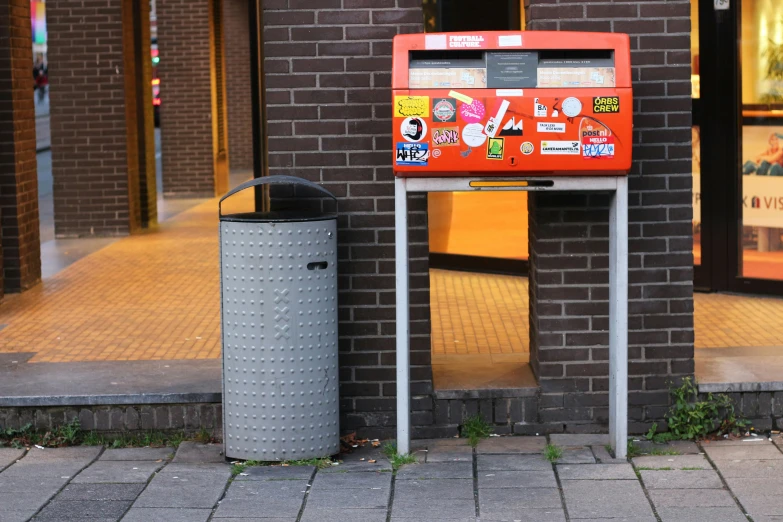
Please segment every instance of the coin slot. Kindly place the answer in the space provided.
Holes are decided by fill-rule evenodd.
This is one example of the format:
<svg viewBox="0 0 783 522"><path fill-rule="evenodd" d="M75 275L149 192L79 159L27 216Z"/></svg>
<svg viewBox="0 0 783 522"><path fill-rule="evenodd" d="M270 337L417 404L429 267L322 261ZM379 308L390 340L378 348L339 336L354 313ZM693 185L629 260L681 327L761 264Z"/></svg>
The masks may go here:
<svg viewBox="0 0 783 522"><path fill-rule="evenodd" d="M320 261L322 262L312 262L307 264L307 269L310 270L323 270L327 268L328 266L328 262L324 261Z"/></svg>

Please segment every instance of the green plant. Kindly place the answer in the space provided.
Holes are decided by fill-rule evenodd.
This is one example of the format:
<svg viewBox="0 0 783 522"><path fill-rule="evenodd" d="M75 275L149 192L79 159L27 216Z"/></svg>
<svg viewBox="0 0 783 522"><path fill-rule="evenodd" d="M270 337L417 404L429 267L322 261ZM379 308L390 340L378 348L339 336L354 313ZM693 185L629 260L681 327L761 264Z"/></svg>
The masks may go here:
<svg viewBox="0 0 783 522"><path fill-rule="evenodd" d="M705 468L695 467L684 467L679 469L687 471L692 470L702 470Z"/></svg>
<svg viewBox="0 0 783 522"><path fill-rule="evenodd" d="M414 455L408 454L399 454L397 451L397 446L395 441L389 441L382 448L383 453L390 461L394 471L398 470L403 465L416 463L416 459Z"/></svg>
<svg viewBox="0 0 783 522"><path fill-rule="evenodd" d="M653 423L645 436L649 440L653 442L658 444L662 444L668 442L674 438L672 432L657 432L657 423Z"/></svg>
<svg viewBox="0 0 783 522"><path fill-rule="evenodd" d="M286 464L293 466L314 466L319 469L323 469L328 468L332 466L332 460L326 456L322 458L314 458L301 460L297 460L287 461Z"/></svg>
<svg viewBox="0 0 783 522"><path fill-rule="evenodd" d="M544 457L550 462L554 462L561 458L563 454L563 450L558 446L554 445L550 443L546 445L544 452Z"/></svg>
<svg viewBox="0 0 783 522"><path fill-rule="evenodd" d="M477 414L466 419L461 431L461 436L467 438L469 443L472 447L476 447L482 438L483 439L488 438L492 432L492 427Z"/></svg>
<svg viewBox="0 0 783 522"><path fill-rule="evenodd" d="M716 394L708 393L703 399L699 400L697 385L691 378L684 378L680 387L672 387L670 392L673 400L673 404L666 416L671 439L688 440L703 438L709 434L717 431L718 436L728 433L736 433L745 428L746 424L743 420L737 419L731 398L725 394Z"/></svg>

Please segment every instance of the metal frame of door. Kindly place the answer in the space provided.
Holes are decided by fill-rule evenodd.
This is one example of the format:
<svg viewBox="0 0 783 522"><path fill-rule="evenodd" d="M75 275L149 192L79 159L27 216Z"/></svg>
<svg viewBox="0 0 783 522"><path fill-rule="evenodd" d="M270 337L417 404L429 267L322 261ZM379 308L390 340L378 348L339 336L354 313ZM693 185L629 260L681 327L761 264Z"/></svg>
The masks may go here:
<svg viewBox="0 0 783 522"><path fill-rule="evenodd" d="M701 191L702 263L694 268L694 284L697 290L738 292L758 294L783 295L783 280L754 279L740 276L742 246L741 242L742 190L740 174L742 153L741 61L740 56L741 0L732 0L728 10L715 10L712 0L700 0L699 5L699 33L701 98L693 100L692 116L694 125L699 125L701 130L701 168L702 176Z"/></svg>

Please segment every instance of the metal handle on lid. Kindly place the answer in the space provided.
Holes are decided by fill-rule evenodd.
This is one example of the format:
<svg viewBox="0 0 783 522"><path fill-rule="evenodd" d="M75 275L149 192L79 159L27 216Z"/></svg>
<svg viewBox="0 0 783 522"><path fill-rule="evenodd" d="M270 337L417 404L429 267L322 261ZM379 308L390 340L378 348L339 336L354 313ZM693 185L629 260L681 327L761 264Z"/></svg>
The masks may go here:
<svg viewBox="0 0 783 522"><path fill-rule="evenodd" d="M293 176L283 175L274 175L257 178L244 182L228 192L219 201L219 216L222 216L222 204L224 200L237 193L247 188L263 185L272 184L285 184L306 186L315 189L331 198L336 202L337 198L327 190L321 186L313 182Z"/></svg>

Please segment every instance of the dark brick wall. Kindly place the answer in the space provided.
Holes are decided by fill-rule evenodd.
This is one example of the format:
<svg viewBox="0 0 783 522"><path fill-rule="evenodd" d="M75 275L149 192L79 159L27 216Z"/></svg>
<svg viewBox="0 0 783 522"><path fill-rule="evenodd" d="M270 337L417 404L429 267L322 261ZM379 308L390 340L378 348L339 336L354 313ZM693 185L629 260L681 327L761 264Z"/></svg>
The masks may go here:
<svg viewBox="0 0 783 522"><path fill-rule="evenodd" d="M556 4L543 0L527 0L526 7L528 30L566 30L624 32L631 36L634 97L634 163L629 179L629 430L637 433L654 421L660 421L668 405L667 383L693 373L693 330L691 204L690 2L587 2L583 0L564 0ZM541 385L539 420L542 431L603 431L608 421L608 254L608 196L535 194L530 199L531 361Z"/></svg>
<svg viewBox="0 0 783 522"><path fill-rule="evenodd" d="M156 4L157 13L158 43L161 60L159 66L161 106L160 110L161 144L164 195L168 197L209 197L218 194L225 181L215 167L213 121L215 117L212 98L216 95L211 54L213 40L211 11L216 0L164 0Z"/></svg>
<svg viewBox="0 0 783 522"><path fill-rule="evenodd" d="M250 51L248 18L249 0L224 0L224 33L226 72L226 89L230 162L232 170L247 170L253 168L252 129L252 110L250 86Z"/></svg>
<svg viewBox="0 0 783 522"><path fill-rule="evenodd" d="M342 430L360 430L364 435L391 435L395 423L394 190L391 166L391 107L390 103L391 39L396 33L422 32L423 20L420 0L263 0L265 98L268 127L268 165L271 174L292 174L318 182L339 197L339 297ZM423 434L434 423L431 393L428 248L425 196L412 196L410 202L411 301L413 422Z"/></svg>
<svg viewBox="0 0 783 522"><path fill-rule="evenodd" d="M137 72L133 53L145 51L135 40L133 3L119 0L107 0L102 3L86 3L80 0L52 0L47 2L48 58L50 89L51 140L54 199L55 231L57 237L112 236L125 235L142 227L141 180L147 174L146 161L140 162L140 136L146 132L138 114L136 86L141 71ZM144 190L154 192L154 184Z"/></svg>
<svg viewBox="0 0 783 522"><path fill-rule="evenodd" d="M30 16L30 4L28 0L11 0L0 4L0 91L3 95L0 99L0 237L2 241L2 270L0 274L0 298L4 292L19 292L37 283L41 274L39 230L35 120L31 70L33 64Z"/></svg>

